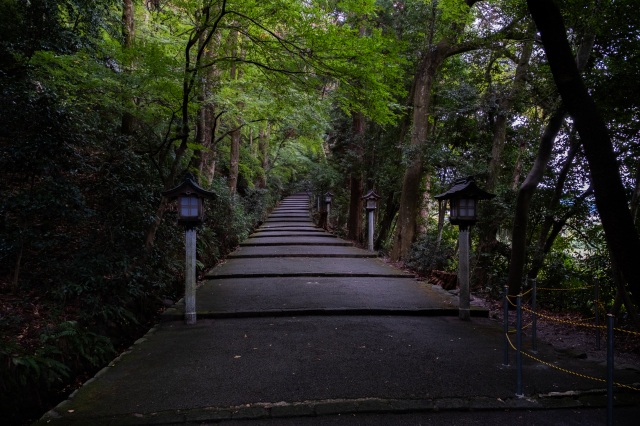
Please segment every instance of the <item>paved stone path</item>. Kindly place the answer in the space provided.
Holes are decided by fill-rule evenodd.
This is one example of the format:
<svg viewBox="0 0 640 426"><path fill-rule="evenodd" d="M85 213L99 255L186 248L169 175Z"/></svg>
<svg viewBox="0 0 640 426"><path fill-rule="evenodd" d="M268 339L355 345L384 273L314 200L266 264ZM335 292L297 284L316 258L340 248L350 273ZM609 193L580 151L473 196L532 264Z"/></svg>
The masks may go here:
<svg viewBox="0 0 640 426"><path fill-rule="evenodd" d="M503 337L500 324L487 318L487 311L475 307L471 323L457 319L457 299L447 292L417 280L410 274L390 266L372 254L315 227L310 219L308 196L300 193L281 202L269 219L222 264L210 271L197 292L197 325L187 326L182 320L183 306L179 303L164 314L164 321L41 420L38 424L118 425L141 424L203 424L250 421L254 424L451 424L452 413L473 410L493 410L497 415L478 417L493 422L498 415L518 424L559 424L559 419L579 420L581 425L602 424L603 409L579 416L587 404L602 405L602 394L583 393L604 386L578 376L567 375L527 359L524 369L525 398L515 397L515 371L513 365L503 366ZM567 358L562 365L588 375L603 376L603 366ZM559 357L548 345L540 344L539 356L555 360ZM624 378L626 383L640 382L640 373L631 371ZM459 415L457 424L479 424L467 415ZM539 396L563 391L578 392L561 397ZM640 403L626 394L618 396L620 402ZM522 422L523 412L538 420L532 423ZM564 408L549 415L548 407Z"/></svg>
<svg viewBox="0 0 640 426"><path fill-rule="evenodd" d="M415 280L413 275L390 266L377 258L377 254L359 248L314 225L310 217L308 195L300 194L282 201L262 226L231 255L226 262L207 274L207 282L198 290L197 309L199 318L253 317L257 316L348 315L457 315L457 298L439 288ZM184 313L180 305L164 315L178 321ZM486 317L487 310L476 307L473 314Z"/></svg>

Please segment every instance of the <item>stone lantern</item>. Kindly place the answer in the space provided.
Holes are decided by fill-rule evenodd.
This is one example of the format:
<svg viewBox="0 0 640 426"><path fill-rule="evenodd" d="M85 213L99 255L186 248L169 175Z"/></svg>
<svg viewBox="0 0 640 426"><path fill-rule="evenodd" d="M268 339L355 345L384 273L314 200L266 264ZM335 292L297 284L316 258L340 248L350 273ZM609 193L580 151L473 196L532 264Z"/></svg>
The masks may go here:
<svg viewBox="0 0 640 426"><path fill-rule="evenodd" d="M490 199L496 196L481 189L477 186L473 177L467 177L455 181L453 186L446 192L435 196L437 200L449 201L450 209L449 219L452 224L460 226L461 229L472 225L477 222L477 204L478 200Z"/></svg>
<svg viewBox="0 0 640 426"><path fill-rule="evenodd" d="M177 187L163 192L162 195L172 200L178 199L178 222L188 228L200 225L204 219L204 211L203 200L206 198L212 198L216 195L212 192L206 190L197 184L194 176L189 173L182 182Z"/></svg>
<svg viewBox="0 0 640 426"><path fill-rule="evenodd" d="M477 222L477 202L480 200L490 199L496 196L481 189L477 186L473 177L467 177L455 181L453 186L446 192L435 196L436 200L449 201L450 209L450 223L459 226L459 262L458 279L460 287L459 300L459 317L463 320L470 320L470 314L469 267L469 228Z"/></svg>
<svg viewBox="0 0 640 426"><path fill-rule="evenodd" d="M192 174L187 174L183 182L174 188L163 192L162 195L171 200L178 200L178 222L185 227L185 242L186 256L185 279L185 322L188 324L195 324L197 319L196 316L196 301L195 297L196 279L196 227L202 223L204 218L204 209L203 200L206 198L213 198L215 194L199 186Z"/></svg>
<svg viewBox="0 0 640 426"><path fill-rule="evenodd" d="M332 192L329 191L324 194L324 197L325 209L327 216L327 224L328 222L330 213L330 209L332 201L332 199L334 195Z"/></svg>
<svg viewBox="0 0 640 426"><path fill-rule="evenodd" d="M365 203L365 208L368 214L368 247L369 251L374 251L373 237L374 235L374 213L377 208L377 203L380 198L373 190L371 190L362 197Z"/></svg>

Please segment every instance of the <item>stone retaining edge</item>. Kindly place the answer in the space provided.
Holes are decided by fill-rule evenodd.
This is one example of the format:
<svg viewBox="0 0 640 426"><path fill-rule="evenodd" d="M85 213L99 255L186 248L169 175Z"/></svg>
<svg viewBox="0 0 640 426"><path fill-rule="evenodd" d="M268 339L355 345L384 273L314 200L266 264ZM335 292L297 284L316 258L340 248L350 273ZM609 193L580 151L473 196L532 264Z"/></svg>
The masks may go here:
<svg viewBox="0 0 640 426"><path fill-rule="evenodd" d="M229 420L250 420L323 416L327 415L368 414L392 414L452 412L523 410L541 410L571 408L599 408L606 407L606 390L592 390L581 392L571 392L570 396L563 395L557 396L539 395L532 397L491 398L487 397L424 399L393 399L371 398L319 400L312 401L261 403L247 404L225 407L204 407L186 410L170 410L145 414L137 413L91 418L91 424L95 426L118 425L127 426L131 425L196 424ZM63 417L58 413L49 412L36 424L65 425L86 424L87 419L80 416L74 418L72 414L66 413ZM619 394L615 406L629 406L638 405L640 398L637 394Z"/></svg>

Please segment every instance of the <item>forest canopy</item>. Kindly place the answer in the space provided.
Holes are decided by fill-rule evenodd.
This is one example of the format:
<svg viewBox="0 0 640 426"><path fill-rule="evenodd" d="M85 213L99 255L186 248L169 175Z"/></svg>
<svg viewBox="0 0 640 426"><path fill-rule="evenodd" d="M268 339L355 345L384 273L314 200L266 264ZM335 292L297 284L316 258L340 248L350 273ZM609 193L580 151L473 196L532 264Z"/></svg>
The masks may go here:
<svg viewBox="0 0 640 426"><path fill-rule="evenodd" d="M245 238L284 194L304 190L316 197L330 190L335 194L329 226L335 232L360 244L364 241L365 219L362 196L371 189L381 196L375 219L376 250L424 275L456 271L457 229L446 221L446 206L433 199L460 178L470 176L496 198L480 203L479 221L472 231L472 290L494 298L506 284L515 295L533 279L552 289L601 288L603 310L636 320L640 303L639 166L640 21L635 0L586 0L570 1L478 0L0 0L0 339L0 393L16 395L19 405L3 397L3 410L18 418L35 405L44 405L78 376L99 368L180 295L182 279L182 240L173 205L160 195L192 172L203 187L216 193L198 242L199 273L216 264ZM590 292L545 300L549 309L592 311L594 302Z"/></svg>

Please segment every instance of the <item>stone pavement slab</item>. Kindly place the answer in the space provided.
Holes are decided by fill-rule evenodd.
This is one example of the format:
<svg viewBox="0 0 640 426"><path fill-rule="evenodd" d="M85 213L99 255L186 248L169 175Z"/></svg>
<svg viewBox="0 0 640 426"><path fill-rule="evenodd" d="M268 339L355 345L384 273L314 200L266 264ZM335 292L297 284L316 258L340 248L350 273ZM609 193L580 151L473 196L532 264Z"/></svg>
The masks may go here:
<svg viewBox="0 0 640 426"><path fill-rule="evenodd" d="M311 237L307 236L299 237L287 237L283 238L277 237L250 238L239 244L241 247L246 246L255 246L300 245L334 246L353 246L351 242L346 241L330 236L323 235L321 236L317 236Z"/></svg>
<svg viewBox="0 0 640 426"><path fill-rule="evenodd" d="M319 232L326 233L326 231L322 229L317 227L314 223L302 224L294 224L286 222L279 222L281 223L262 224L255 232L261 232L280 229L290 229L309 230L313 230Z"/></svg>
<svg viewBox="0 0 640 426"><path fill-rule="evenodd" d="M299 221L295 222L291 221L277 220L279 221L265 221L259 229L275 228L280 227L297 228L304 227L308 227L314 229L318 229L316 225L311 221Z"/></svg>
<svg viewBox="0 0 640 426"><path fill-rule="evenodd" d="M250 235L249 239L271 237L271 238L276 237L315 237L338 238L334 235L325 233L313 230L308 230L290 229L288 230L271 230L259 231L254 233Z"/></svg>
<svg viewBox="0 0 640 426"><path fill-rule="evenodd" d="M301 223L305 224L313 223L310 218L306 216L293 217L285 216L276 217L266 219L264 223L267 224L286 222L288 223L295 224Z"/></svg>
<svg viewBox="0 0 640 426"><path fill-rule="evenodd" d="M235 278L209 280L198 289L197 310L198 318L217 318L234 317L300 315L403 315L425 316L442 315L458 315L457 300L444 290L425 283L403 278L353 277L348 280L334 277L280 277L276 278L247 278L239 280ZM164 319L182 320L184 311L183 305L179 304L164 314ZM484 316L487 311L473 307L478 311L475 315Z"/></svg>
<svg viewBox="0 0 640 426"><path fill-rule="evenodd" d="M500 325L488 319L477 319L470 323L447 317L374 317L324 317L203 320L193 327L177 322L163 323L103 371L97 379L86 384L71 399L48 414L39 424L198 424L228 419L279 417L366 412L380 413L427 412L462 410L542 409L547 403L537 395L555 391L593 390L593 383L581 377L562 374L525 359L524 374L524 392L537 398L515 398L515 367L502 365ZM573 359L565 362L582 374L601 376L604 372L601 365ZM549 355L550 348L541 346L540 357ZM579 398L572 398L572 408L579 407Z"/></svg>
<svg viewBox="0 0 640 426"><path fill-rule="evenodd" d="M339 246L331 245L327 246L307 245L283 245L275 246L258 245L254 246L242 246L228 256L230 258L255 257L322 257L326 258L337 257L347 258L358 257L377 257L376 253L371 252L351 246Z"/></svg>
<svg viewBox="0 0 640 426"><path fill-rule="evenodd" d="M295 219L302 218L310 219L309 212L300 211L292 210L274 210L269 216L270 219L280 219L284 218L288 219L293 218Z"/></svg>
<svg viewBox="0 0 640 426"><path fill-rule="evenodd" d="M205 277L210 279L234 277L238 278L280 276L339 276L343 277L356 276L366 276L371 277L376 276L405 278L413 279L413 275L392 267L378 259L346 258L332 258L328 261L322 258L311 257L305 258L294 257L292 258L262 258L242 259L232 258L208 272Z"/></svg>
<svg viewBox="0 0 640 426"><path fill-rule="evenodd" d="M273 214L286 213L296 213L300 214L304 213L308 215L310 215L310 211L309 206L282 206L280 207L276 207L272 212Z"/></svg>

